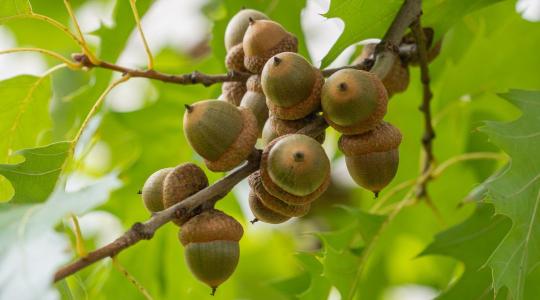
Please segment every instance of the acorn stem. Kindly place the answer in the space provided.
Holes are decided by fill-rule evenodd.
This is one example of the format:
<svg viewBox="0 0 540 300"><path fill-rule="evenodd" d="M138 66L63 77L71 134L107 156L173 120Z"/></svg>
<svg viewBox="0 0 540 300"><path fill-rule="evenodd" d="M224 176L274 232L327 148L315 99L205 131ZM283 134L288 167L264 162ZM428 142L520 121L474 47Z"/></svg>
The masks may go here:
<svg viewBox="0 0 540 300"><path fill-rule="evenodd" d="M280 64L282 60L283 59L278 58L280 57L275 56L273 57L274 65L276 66Z"/></svg>
<svg viewBox="0 0 540 300"><path fill-rule="evenodd" d="M251 223L252 224L253 224L259 221L257 218L255 218L249 222Z"/></svg>
<svg viewBox="0 0 540 300"><path fill-rule="evenodd" d="M186 110L188 113L193 111L193 107L191 105L187 104L183 105L185 106Z"/></svg>
<svg viewBox="0 0 540 300"><path fill-rule="evenodd" d="M217 290L217 287L212 287L212 290L210 295L213 296L214 296Z"/></svg>
<svg viewBox="0 0 540 300"><path fill-rule="evenodd" d="M379 195L379 191L375 191L374 193L373 191L374 197L374 199L377 199Z"/></svg>
<svg viewBox="0 0 540 300"><path fill-rule="evenodd" d="M295 163L296 162L300 162L304 161L304 153L300 152L295 152L293 155Z"/></svg>
<svg viewBox="0 0 540 300"><path fill-rule="evenodd" d="M344 82L343 82L339 84L339 87L340 91L346 91L347 89L348 88L346 83Z"/></svg>
<svg viewBox="0 0 540 300"><path fill-rule="evenodd" d="M253 25L255 22L255 20L251 17L249 17L249 25Z"/></svg>

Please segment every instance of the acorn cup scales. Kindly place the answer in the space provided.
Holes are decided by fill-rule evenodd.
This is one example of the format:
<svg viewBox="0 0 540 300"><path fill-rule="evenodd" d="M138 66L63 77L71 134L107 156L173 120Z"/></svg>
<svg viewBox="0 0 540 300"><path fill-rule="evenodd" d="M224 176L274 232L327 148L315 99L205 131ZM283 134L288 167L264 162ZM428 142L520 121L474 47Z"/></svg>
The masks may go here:
<svg viewBox="0 0 540 300"><path fill-rule="evenodd" d="M339 148L345 155L347 168L351 176L357 184L373 192L377 196L380 191L390 183L396 174L399 162L399 155L398 148L401 142L402 138L401 134L397 128L386 122L382 122L373 130L363 134L357 135L343 135L339 141Z"/></svg>
<svg viewBox="0 0 540 300"><path fill-rule="evenodd" d="M186 106L186 112L184 116L184 133L189 143L198 154L203 157L208 168L213 171L227 171L232 169L237 166L249 156L256 142L258 134L257 123L256 118L250 110L242 107L236 107L228 102L215 100L205 100Z"/></svg>
<svg viewBox="0 0 540 300"><path fill-rule="evenodd" d="M373 129L382 119L386 113L388 98L386 90L380 79L375 75L369 72L352 69L344 69L335 73L328 78L323 86L321 100L323 115L331 127L344 134L359 134Z"/></svg>
<svg viewBox="0 0 540 300"><path fill-rule="evenodd" d="M239 260L239 241L243 234L243 228L236 220L220 211L216 210L208 210L192 218L182 226L179 236L180 241L185 247L185 258L188 266L192 273L201 281L205 283L212 288L212 295L218 286L228 279L235 270Z"/></svg>
<svg viewBox="0 0 540 300"><path fill-rule="evenodd" d="M289 204L303 204L311 202L317 199L327 188L330 182L330 163L328 158L321 145L315 140L305 135L299 134L290 134L278 138L274 140L264 149L261 161L260 173L263 185L268 192L275 197Z"/></svg>

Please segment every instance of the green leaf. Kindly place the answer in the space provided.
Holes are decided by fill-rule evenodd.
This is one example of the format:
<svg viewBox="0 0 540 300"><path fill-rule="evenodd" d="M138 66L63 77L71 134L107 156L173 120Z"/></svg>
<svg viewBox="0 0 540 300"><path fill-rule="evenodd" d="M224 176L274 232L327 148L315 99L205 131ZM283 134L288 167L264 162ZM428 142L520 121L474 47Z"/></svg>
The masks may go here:
<svg viewBox="0 0 540 300"><path fill-rule="evenodd" d="M455 258L463 262L465 266L465 271L461 278L437 299L492 299L492 285L491 270L482 266L484 264L504 237L508 232L512 224L511 220L507 217L502 215L494 215L494 207L490 204L479 203L474 213L464 222L438 234L435 239L420 255L443 255Z"/></svg>
<svg viewBox="0 0 540 300"><path fill-rule="evenodd" d="M30 4L28 0L4 0L0 2L0 25L4 21L10 17L20 15L27 14L31 14L31 8Z"/></svg>
<svg viewBox="0 0 540 300"><path fill-rule="evenodd" d="M489 182L487 186L488 192L497 212L506 215L512 219L513 225L508 235L495 252L489 263L494 271L494 283L497 290L506 285L514 299L522 299L528 274L534 270L540 260L540 215L538 211L540 203L540 161L538 157L540 150L540 92L536 91L513 90L501 96L520 108L522 115L519 119L511 122L486 122L486 126L481 130L488 134L491 140L511 157L510 167L498 177Z"/></svg>
<svg viewBox="0 0 540 300"><path fill-rule="evenodd" d="M0 285L2 289L0 293L0 299L41 299L55 297L57 291L53 289L52 284L54 273L61 265L67 263L71 255L65 250L69 248L69 241L62 235L56 232L54 228L68 213L81 214L106 201L110 191L117 188L120 184L115 174L111 174L76 192L68 193L58 187L45 203L41 204L26 205L0 204Z"/></svg>
<svg viewBox="0 0 540 300"><path fill-rule="evenodd" d="M11 200L14 203L24 203L41 202L45 200L52 192L67 156L71 143L69 142L59 142L42 147L26 149L16 152L24 157L24 161L18 164L0 164L0 173L10 181L15 190L15 194Z"/></svg>
<svg viewBox="0 0 540 300"><path fill-rule="evenodd" d="M49 115L49 102L51 95L51 86L49 77L38 77L26 75L22 75L2 81L0 83L0 99L2 99L2 110L0 110L0 137L0 163L10 163L13 159L12 155L16 150L34 147L43 143L43 134L47 132L51 127L51 119ZM8 184L3 178L0 178L0 200L9 198L11 194Z"/></svg>

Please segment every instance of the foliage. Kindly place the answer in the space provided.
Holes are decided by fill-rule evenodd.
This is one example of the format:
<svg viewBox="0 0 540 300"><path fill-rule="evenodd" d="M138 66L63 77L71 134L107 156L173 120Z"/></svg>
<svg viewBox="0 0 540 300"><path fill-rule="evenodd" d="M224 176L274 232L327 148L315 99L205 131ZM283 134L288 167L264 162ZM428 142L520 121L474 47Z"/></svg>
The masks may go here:
<svg viewBox="0 0 540 300"><path fill-rule="evenodd" d="M377 201L368 192L347 185L336 176L332 192L321 198L308 216L281 226L250 225L247 204L247 185L243 183L216 205L241 221L246 232L242 240L240 265L232 278L219 289L216 297L227 299L328 299L329 295L360 299L388 299L393 289L413 284L431 288L442 299L490 299L508 296L513 299L535 299L540 281L538 244L539 156L540 96L539 68L540 24L523 20L514 10L515 0L446 1L424 1L423 25L434 27L437 37L443 37L442 53L430 66L436 139L433 147L439 165L467 152L506 152L509 161L469 160L453 164L429 183L429 192L438 214L422 201L414 201L404 189L388 199L384 197L401 183L418 177L423 119L417 108L422 98L418 67L411 67L411 83L407 92L393 96L386 119L400 129L405 137L400 148L400 168L393 182ZM118 74L100 68L86 71L58 67L41 76L19 75L0 81L0 202L0 249L0 287L0 298L37 299L143 299L143 295L108 262L96 264L54 286L50 284L55 269L76 257L73 232L64 225L72 214L82 218L87 211L98 209L112 213L126 228L149 217L137 194L147 176L157 169L191 161L203 166L202 161L189 147L180 127L185 104L219 97L219 87L183 86L136 78L121 85L142 95L142 103L127 110L117 109L118 96L109 95L75 145L73 141L96 100ZM300 54L309 55L300 21L305 1L266 1L212 0L200 9L213 24L210 40L211 52L201 58L168 46L154 53L156 70L178 74L197 70L209 73L225 72L223 34L228 19L242 6L260 9L300 38ZM209 299L207 288L195 280L185 265L175 226L169 223L152 238L121 253L117 260L157 299ZM46 15L75 30L61 1L31 0L0 1L0 28L12 34L18 47L43 47L67 57L82 50L71 38L47 22L27 17L34 14ZM395 0L333 0L325 17L342 19L346 28L323 61L323 67L333 61L345 48L366 38L381 38L402 2ZM100 40L90 46L99 58L113 63L119 60L130 39L138 37L129 1L72 1L76 12L90 2L113 3L112 25L102 25L85 37ZM337 134L329 129L326 145L337 174L342 156L336 149ZM476 187L486 188L488 196L475 203L462 201ZM138 0L137 7L142 19L156 4L147 0ZM83 226L85 245L89 250L101 246ZM42 56L48 69L59 65L57 60ZM222 177L205 169L212 182ZM475 130L486 120L498 120L486 123L481 132ZM392 213L401 202L405 204L394 217ZM373 204L388 201L375 211ZM96 224L98 230L107 230L106 225ZM143 69L147 61L140 60L137 65Z"/></svg>

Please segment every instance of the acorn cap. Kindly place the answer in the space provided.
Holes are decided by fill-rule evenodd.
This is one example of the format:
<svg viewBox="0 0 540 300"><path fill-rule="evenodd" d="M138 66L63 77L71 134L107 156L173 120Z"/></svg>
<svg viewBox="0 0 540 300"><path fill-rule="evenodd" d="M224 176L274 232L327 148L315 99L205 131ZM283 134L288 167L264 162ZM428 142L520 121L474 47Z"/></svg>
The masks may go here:
<svg viewBox="0 0 540 300"><path fill-rule="evenodd" d="M260 175L260 171L256 171L249 176L248 179L249 184L252 190L265 207L269 209L282 215L290 217L301 217L307 214L311 208L311 204L309 203L295 205L287 203L273 196L267 192L263 185L261 176Z"/></svg>
<svg viewBox="0 0 540 300"><path fill-rule="evenodd" d="M255 193L251 189L249 196L249 205L251 210L255 217L255 221L260 221L271 224L279 224L284 222L290 219L291 217L285 216L270 209L265 206Z"/></svg>
<svg viewBox="0 0 540 300"><path fill-rule="evenodd" d="M290 204L303 204L311 202L320 196L326 189L330 182L330 164L329 160L321 146L313 139L307 136L299 134L290 134L278 138L272 141L263 151L260 168L262 181L265 188L272 195Z"/></svg>
<svg viewBox="0 0 540 300"><path fill-rule="evenodd" d="M324 80L322 73L301 56L295 53L289 52L284 52L276 55L267 61L261 75L261 84L267 99L267 105L274 115L280 119L295 120L306 116L320 108L320 96L321 90Z"/></svg>
<svg viewBox="0 0 540 300"><path fill-rule="evenodd" d="M347 156L356 156L369 153L378 152L384 152L399 148L402 139L402 136L399 130L388 122L381 122L372 130L366 133L358 135L343 135L340 137L338 145L340 150Z"/></svg>
<svg viewBox="0 0 540 300"><path fill-rule="evenodd" d="M376 195L392 181L397 172L399 161L399 153L397 148L386 151L366 153L354 156L345 156L346 165L350 175L357 184L371 191Z"/></svg>
<svg viewBox="0 0 540 300"><path fill-rule="evenodd" d="M185 223L183 225L179 234L179 238L182 245L186 246L192 243L200 243L216 241L231 241L238 242L243 235L243 229L240 223L230 216L218 210L213 209L205 211L200 214L193 217Z"/></svg>
<svg viewBox="0 0 540 300"><path fill-rule="evenodd" d="M170 207L178 203L208 186L208 180L203 170L193 163L185 163L176 167L169 172L165 178L163 184L163 206L166 208ZM182 225L176 220L172 221L178 225Z"/></svg>
<svg viewBox="0 0 540 300"><path fill-rule="evenodd" d="M146 208L151 212L155 212L163 210L164 208L162 200L163 198L163 184L164 180L167 175L173 168L165 168L157 171L150 175L145 182L141 191L143 202Z"/></svg>
<svg viewBox="0 0 540 300"><path fill-rule="evenodd" d="M242 98L243 97L247 90L245 83L240 81L227 81L229 82L224 82L222 85L222 95L224 100L236 106L240 105Z"/></svg>
<svg viewBox="0 0 540 300"><path fill-rule="evenodd" d="M338 131L344 134L357 134L368 131L375 127L382 119L386 113L388 98L386 90L380 79L375 75L369 72L353 69L343 69L330 76L326 81L322 89L322 102L323 115L329 124Z"/></svg>
<svg viewBox="0 0 540 300"><path fill-rule="evenodd" d="M257 119L258 135L260 138L265 123L268 118L269 113L264 94L250 91L248 91L244 96L241 101L240 106L250 109Z"/></svg>
<svg viewBox="0 0 540 300"><path fill-rule="evenodd" d="M196 152L203 157L208 168L213 171L228 171L235 167L244 161L251 152L256 142L258 131L255 117L248 109L242 108L238 108L231 104L224 101L208 100L204 100L196 103L187 107L184 117L184 133L189 143Z"/></svg>
<svg viewBox="0 0 540 300"><path fill-rule="evenodd" d="M268 59L274 55L283 52L296 52L298 43L297 39L283 28L279 23L267 20L252 20L243 38L244 58L244 64L247 69L254 73L260 73Z"/></svg>
<svg viewBox="0 0 540 300"><path fill-rule="evenodd" d="M303 118L296 120L283 120L271 115L267 122L272 129L275 134L275 136L272 140L277 137L289 134L295 133L309 124L314 121L317 116L316 114L311 114ZM323 144L325 140L326 134L324 130L320 135L314 138L320 143Z"/></svg>
<svg viewBox="0 0 540 300"><path fill-rule="evenodd" d="M242 43L239 43L228 50L225 60L225 64L228 70L232 70L240 72L247 72L247 71L244 65L244 54L243 47Z"/></svg>
<svg viewBox="0 0 540 300"><path fill-rule="evenodd" d="M250 91L261 93L264 93L262 89L261 82L261 76L257 74L254 74L249 77L246 83L247 90Z"/></svg>
<svg viewBox="0 0 540 300"><path fill-rule="evenodd" d="M259 11L252 9L242 9L231 18L227 25L225 32L225 46L227 51L234 46L242 43L244 35L248 27L249 27L250 19L256 20L269 19L265 14Z"/></svg>
<svg viewBox="0 0 540 300"><path fill-rule="evenodd" d="M274 129L270 121L271 115L267 121L266 121L262 131L262 136L261 134L262 141L262 145L265 146L267 145L273 140L279 136Z"/></svg>

